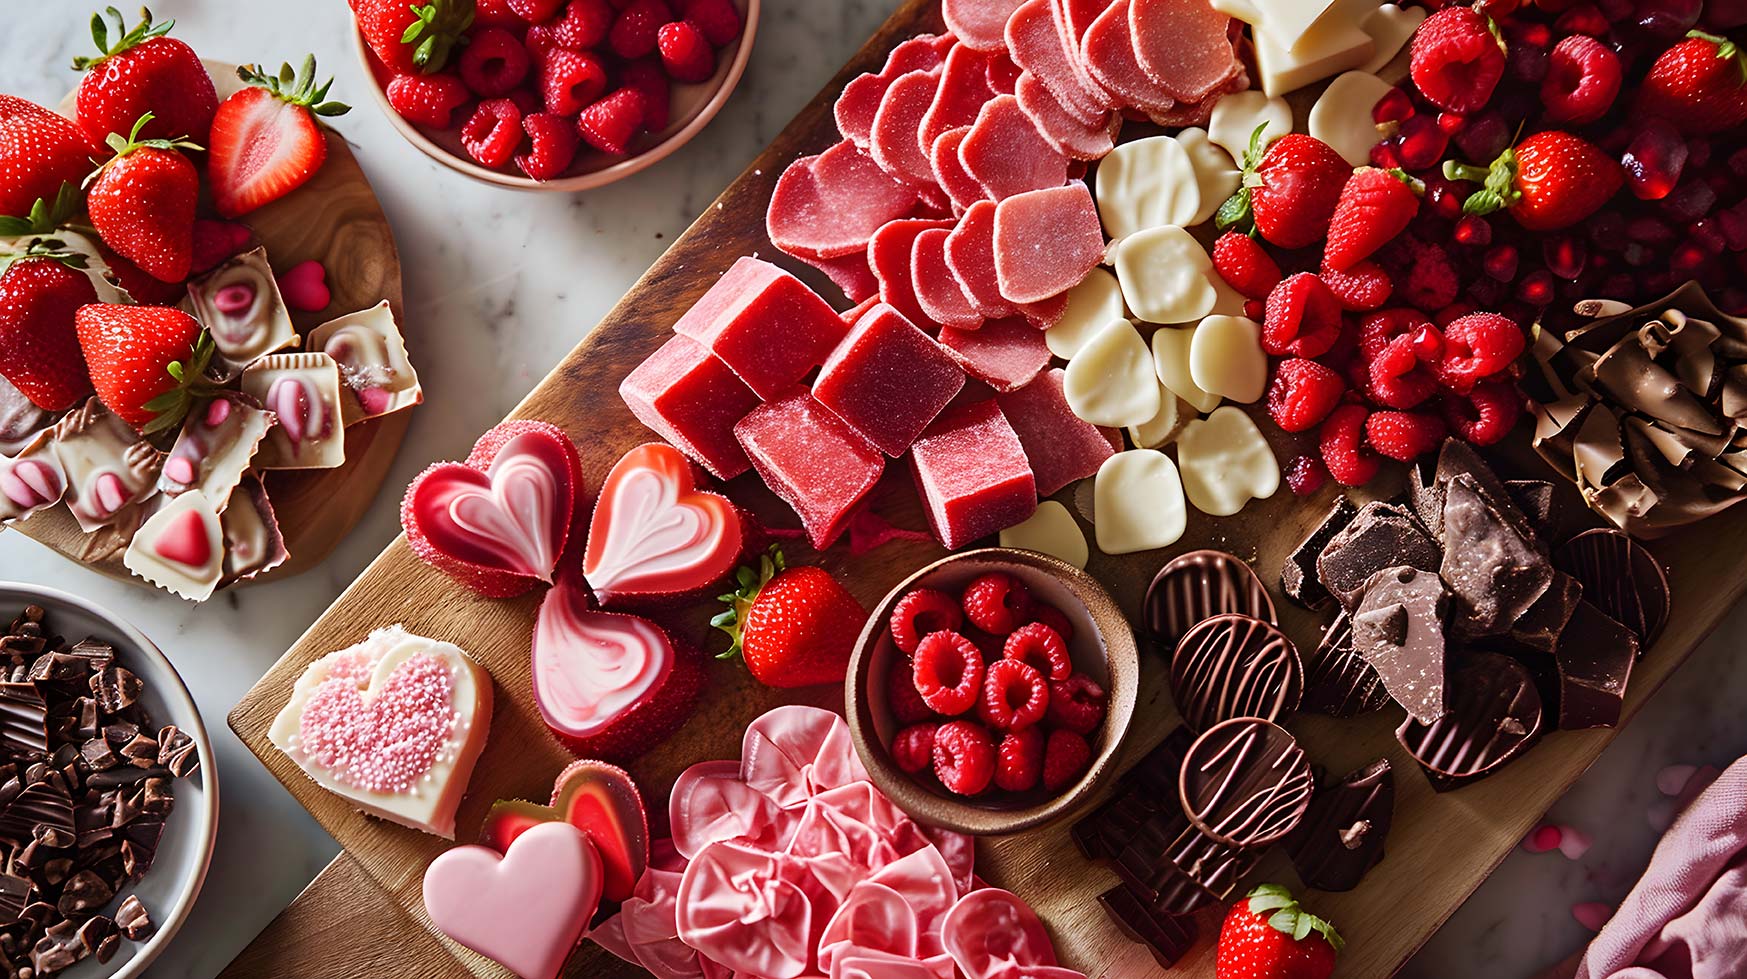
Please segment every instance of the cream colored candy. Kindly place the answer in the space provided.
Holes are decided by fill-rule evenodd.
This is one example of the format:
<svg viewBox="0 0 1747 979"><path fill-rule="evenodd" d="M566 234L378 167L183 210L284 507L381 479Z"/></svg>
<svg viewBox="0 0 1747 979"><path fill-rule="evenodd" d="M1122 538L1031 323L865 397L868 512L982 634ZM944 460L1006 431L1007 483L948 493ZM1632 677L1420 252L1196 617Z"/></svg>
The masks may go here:
<svg viewBox="0 0 1747 979"><path fill-rule="evenodd" d="M1064 380L1064 395L1070 407L1079 418L1094 425L1121 427L1145 422L1157 413L1159 394L1147 346L1128 319L1117 319L1109 322L1079 349L1066 368Z"/></svg>
<svg viewBox="0 0 1747 979"><path fill-rule="evenodd" d="M1357 26L1361 13L1345 14L1350 0L1340 0L1341 9L1334 15L1323 17L1300 35L1278 29L1270 19L1252 30L1258 72L1263 91L1271 97L1284 95L1340 73L1367 64L1377 47L1371 36Z"/></svg>
<svg viewBox="0 0 1747 979"><path fill-rule="evenodd" d="M1143 230L1164 225L1191 225L1202 204L1193 162L1184 144L1170 136L1154 136L1120 144L1098 164L1096 186L1098 209L1107 236L1116 242Z"/></svg>
<svg viewBox="0 0 1747 979"><path fill-rule="evenodd" d="M1260 147L1265 147L1293 130L1293 115L1290 107L1283 98L1271 98L1261 91L1248 90L1225 95L1215 104L1209 125L1209 134L1213 143L1225 150L1236 164L1241 166L1258 127L1262 127Z"/></svg>
<svg viewBox="0 0 1747 979"><path fill-rule="evenodd" d="M1209 6L1221 13L1257 27L1266 26L1291 42L1306 35L1318 22L1332 14L1334 8L1341 5L1340 0L1210 0ZM1287 43L1288 48L1294 47L1294 43Z"/></svg>
<svg viewBox="0 0 1747 979"><path fill-rule="evenodd" d="M1190 358L1194 335L1199 326L1162 327L1152 335L1151 346L1157 379L1166 389L1182 399L1197 412L1210 412L1222 402L1221 396L1207 392L1195 384L1190 369Z"/></svg>
<svg viewBox="0 0 1747 979"><path fill-rule="evenodd" d="M1384 3L1361 22L1361 29L1371 36L1375 45L1375 50L1369 62L1360 69L1374 74L1379 72L1393 60L1427 16L1426 9L1416 6L1405 9L1393 3Z"/></svg>
<svg viewBox="0 0 1747 979"><path fill-rule="evenodd" d="M1176 465L1163 453L1148 448L1117 453L1104 462L1094 480L1095 538L1101 552L1114 555L1138 552L1169 546L1181 537L1186 527L1186 511L1183 485Z"/></svg>
<svg viewBox="0 0 1747 979"><path fill-rule="evenodd" d="M1213 315L1204 318L1194 332L1189 350L1189 371L1194 384L1211 395L1217 395L1239 403L1252 403L1260 399L1266 386L1267 358L1260 346L1260 325L1244 317Z"/></svg>
<svg viewBox="0 0 1747 979"><path fill-rule="evenodd" d="M1218 272L1215 271L1207 276L1215 291L1215 300L1210 315L1242 316L1245 314L1246 298L1229 285Z"/></svg>
<svg viewBox="0 0 1747 979"><path fill-rule="evenodd" d="M1114 320L1127 318L1127 314L1117 277L1103 268L1094 268L1081 282L1068 291L1066 308L1061 318L1045 332L1044 338L1051 355L1070 361L1082 346L1100 329Z"/></svg>
<svg viewBox="0 0 1747 979"><path fill-rule="evenodd" d="M1236 407L1224 405L1204 419L1191 422L1179 437L1177 443L1183 489L1189 501L1196 509L1213 516L1229 516L1237 513L1252 499L1266 499L1277 491L1280 481L1280 470L1271 448L1248 415Z"/></svg>
<svg viewBox="0 0 1747 979"><path fill-rule="evenodd" d="M1355 168L1369 163L1371 150L1381 138L1371 114L1374 107L1393 87L1376 76L1363 71L1348 71L1332 81L1310 111L1308 119L1309 134L1330 146Z"/></svg>
<svg viewBox="0 0 1747 979"><path fill-rule="evenodd" d="M1084 570L1089 557L1089 549L1085 536L1071 513L1059 501L1043 500L1030 518L999 533L1000 547L1032 550L1055 557Z"/></svg>
<svg viewBox="0 0 1747 979"><path fill-rule="evenodd" d="M1137 318L1152 323L1183 323L1197 321L1212 310L1218 295L1209 279L1214 274L1211 259L1201 244L1180 226L1165 226L1145 230L1124 239L1116 249L1115 265L1124 301Z"/></svg>
<svg viewBox="0 0 1747 979"><path fill-rule="evenodd" d="M1150 421L1137 426L1128 426L1127 433L1136 448L1161 448L1174 439L1183 424L1197 414L1188 404L1161 384L1161 394L1160 409Z"/></svg>
<svg viewBox="0 0 1747 979"><path fill-rule="evenodd" d="M1181 130L1176 137L1189 156L1198 188L1200 204L1189 225L1198 226L1210 220L1224 202L1236 193L1241 185L1242 173L1228 161L1226 152L1212 142L1207 131L1199 128Z"/></svg>

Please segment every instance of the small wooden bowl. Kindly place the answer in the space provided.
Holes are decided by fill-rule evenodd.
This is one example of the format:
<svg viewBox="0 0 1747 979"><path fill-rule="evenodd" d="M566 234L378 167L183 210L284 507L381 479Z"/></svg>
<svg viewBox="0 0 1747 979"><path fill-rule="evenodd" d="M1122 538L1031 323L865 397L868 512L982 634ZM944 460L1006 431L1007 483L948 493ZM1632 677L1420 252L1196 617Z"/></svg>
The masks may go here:
<svg viewBox="0 0 1747 979"><path fill-rule="evenodd" d="M610 156L582 144L576 159L562 176L539 182L515 170L495 170L475 162L462 148L459 136L461 118L453 128L444 131L413 124L393 109L387 100L386 85L392 76L370 50L358 30L351 31L355 51L362 64L370 92L392 126L415 147L440 164L475 180L503 187L531 191L574 192L606 185L649 167L678 149L704 128L726 102L742 76L751 53L760 9L760 0L735 0L744 24L740 37L717 53L717 69L713 76L702 83L674 85L669 124L649 146L627 157Z"/></svg>
<svg viewBox="0 0 1747 979"><path fill-rule="evenodd" d="M978 836L1010 834L1042 825L1074 809L1112 774L1119 749L1136 707L1140 666L1132 627L1105 588L1084 571L1055 558L1025 550L990 548L953 555L927 566L898 584L874 609L852 653L846 684L846 713L854 745L874 784L911 816L938 827ZM1106 720L1094 737L1092 763L1077 783L1054 795L1005 797L1001 792L981 801L956 796L900 770L887 749L899 728L888 707L885 678L900 656L887 627L893 606L905 594L919 587L934 587L956 595L974 578L990 571L1005 571L1020 580L1034 596L1061 609L1076 630L1070 646L1075 668L1103 685L1109 698Z"/></svg>

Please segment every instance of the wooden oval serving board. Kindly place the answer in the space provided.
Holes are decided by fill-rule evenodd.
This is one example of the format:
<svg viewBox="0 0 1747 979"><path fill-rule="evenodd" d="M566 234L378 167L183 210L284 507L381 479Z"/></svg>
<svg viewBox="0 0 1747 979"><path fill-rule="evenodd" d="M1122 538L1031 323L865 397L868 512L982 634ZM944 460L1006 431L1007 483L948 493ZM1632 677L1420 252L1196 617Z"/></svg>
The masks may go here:
<svg viewBox="0 0 1747 979"><path fill-rule="evenodd" d="M332 318L389 300L403 333L411 334L404 313L400 265L391 229L366 175L340 133L326 128L328 156L321 170L301 188L241 219L254 229L277 273L310 259L322 262L333 299L325 310L313 313L290 311L300 335ZM377 495L412 416L405 410L355 425L346 430L346 462L340 467L322 470L281 470L264 473L265 483L290 555L282 565L242 585L300 573L322 561L354 526ZM71 559L110 576L150 587L121 564L126 541L108 533L84 534L65 507L55 507L20 523L16 529ZM232 64L206 61L221 100L243 87ZM60 112L72 117L72 93L60 105ZM409 353L416 364L418 350L409 335Z"/></svg>
<svg viewBox="0 0 1747 979"><path fill-rule="evenodd" d="M548 797L552 778L572 758L542 727L530 691L529 643L539 595L506 601L482 600L418 561L401 539L390 546L241 701L229 719L241 739L337 839L382 891L405 926L428 928L419 887L428 860L450 846L445 841L360 815L315 784L268 742L267 730L306 664L388 623L461 644L489 668L498 686L490 737L459 812L460 836L469 839L494 799ZM1500 774L1456 792L1437 795L1393 738L1394 710L1348 721L1301 715L1288 723L1316 762L1339 774L1384 754L1397 766L1398 799L1387 859L1352 893L1311 895L1312 906L1338 924L1348 941L1337 975L1368 978L1392 974L1481 882L1614 737L1610 730L1553 734ZM741 254L775 255L762 221L771 188L787 163L836 141L831 105L846 79L880 64L891 45L917 32L941 29L936 0L909 0L513 413L559 424L577 441L591 489L626 449L655 437L634 420L615 394L620 379L666 339L669 326ZM1157 977L1165 972L1107 919L1096 897L1118 881L1109 868L1084 861L1061 823L1018 836L978 842L978 874L1025 897L1045 918L1064 963L1096 977ZM1202 546L1225 549L1251 561L1274 592L1287 633L1308 652L1321 636L1321 620L1280 597L1276 577L1284 557L1321 518L1335 492L1332 487L1313 500L1299 500L1284 490L1228 519L1192 514L1183 541L1169 549L1119 557L1094 554L1088 570L1106 584L1133 622L1153 573L1170 557ZM1636 667L1625 709L1629 719L1747 589L1747 577L1735 572L1747 547L1747 507L1651 545L1670 568L1676 614L1660 641ZM677 773L698 760L736 757L745 724L776 703L802 701L842 709L838 687L783 693L754 684L738 663L711 661L706 701L680 733L631 765L658 824L664 822L666 791ZM855 558L839 545L820 559L869 607L905 575L944 553L935 545L902 541ZM1124 751L1127 768L1178 723L1158 654L1144 651L1140 698ZM349 887L350 869L311 889L282 921L384 906L374 890ZM873 498L874 509L904 527L924 526L905 467L894 464ZM409 961L400 972L455 974L458 963L478 977L507 976L495 965L441 938L453 961ZM776 526L795 526L795 518L749 475L730 483L727 491ZM567 969L567 976L613 977L643 974L587 943ZM1202 914L1203 941L1171 974L1211 977L1219 911ZM706 606L659 617L678 634L713 651ZM1532 456L1521 429L1502 472L1553 478ZM1260 867L1255 879L1297 880L1278 852ZM1304 450L1266 424L1282 460ZM1574 491L1566 490L1561 505L1581 515ZM1073 510L1072 489L1058 496ZM813 559L797 545L796 560Z"/></svg>

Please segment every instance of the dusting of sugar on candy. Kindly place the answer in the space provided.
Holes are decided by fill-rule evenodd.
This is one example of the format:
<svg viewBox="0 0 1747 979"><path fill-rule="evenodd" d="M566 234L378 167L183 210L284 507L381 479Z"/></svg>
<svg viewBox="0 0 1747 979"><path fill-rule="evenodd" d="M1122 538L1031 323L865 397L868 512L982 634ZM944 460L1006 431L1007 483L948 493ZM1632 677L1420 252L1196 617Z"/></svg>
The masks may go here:
<svg viewBox="0 0 1747 979"><path fill-rule="evenodd" d="M452 707L454 677L441 658L419 653L395 669L372 702L365 704L361 692L368 683L373 665L365 655L343 657L309 699L299 719L299 748L310 758L333 773L338 780L365 791L386 794L402 794L414 791L421 780L428 780L431 768L454 755L452 740L460 717Z"/></svg>

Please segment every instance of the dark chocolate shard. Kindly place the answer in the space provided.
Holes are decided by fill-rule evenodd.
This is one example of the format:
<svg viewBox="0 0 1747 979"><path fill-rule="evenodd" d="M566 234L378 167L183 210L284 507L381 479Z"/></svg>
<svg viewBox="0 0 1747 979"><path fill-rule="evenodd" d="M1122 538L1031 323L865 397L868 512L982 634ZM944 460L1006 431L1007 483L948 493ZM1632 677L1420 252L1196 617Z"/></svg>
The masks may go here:
<svg viewBox="0 0 1747 979"><path fill-rule="evenodd" d="M1143 608L1148 635L1161 655L1170 656L1184 634L1204 619L1224 613L1241 613L1277 626L1278 616L1267 590L1248 563L1230 554L1213 550L1200 550L1184 554L1167 563L1156 575L1148 589Z"/></svg>
<svg viewBox="0 0 1747 979"><path fill-rule="evenodd" d="M31 881L26 878L6 873L0 873L0 927L18 921L23 910L32 901L33 887Z"/></svg>
<svg viewBox="0 0 1747 979"><path fill-rule="evenodd" d="M1436 572L1442 556L1436 544L1405 507L1373 500L1361 507L1351 523L1333 538L1317 559L1317 571L1320 582L1349 611L1356 608L1367 581L1377 572L1390 567L1404 565Z"/></svg>
<svg viewBox="0 0 1747 979"><path fill-rule="evenodd" d="M1285 839L1285 847L1302 881L1309 886L1324 891L1347 891L1356 887L1368 871L1383 860L1386 839L1391 827L1394 803L1393 773L1388 759L1381 758L1335 782L1318 790L1302 823Z"/></svg>
<svg viewBox="0 0 1747 979"><path fill-rule="evenodd" d="M1305 695L1301 709L1340 718L1349 718L1382 709L1392 701L1377 671L1354 650L1352 623L1348 613L1342 609L1326 632L1308 667Z"/></svg>
<svg viewBox="0 0 1747 979"><path fill-rule="evenodd" d="M31 840L41 827L65 833L68 841L76 837L72 801L63 782L57 777L39 781L27 786L0 814L0 839L15 844L23 844Z"/></svg>
<svg viewBox="0 0 1747 979"><path fill-rule="evenodd" d="M8 758L42 756L48 754L47 703L34 683L6 683L0 683L0 749Z"/></svg>
<svg viewBox="0 0 1747 979"><path fill-rule="evenodd" d="M1381 570L1370 579L1352 619L1352 642L1355 652L1374 668L1391 697L1415 719L1428 724L1435 720L1446 710L1445 682L1446 622L1450 605L1450 592L1436 573L1402 565Z"/></svg>
<svg viewBox="0 0 1747 979"><path fill-rule="evenodd" d="M1244 614L1225 613L1202 620L1183 636L1171 658L1169 682L1173 697L1187 727L1200 734L1226 720L1243 717L1279 720L1296 710L1302 698L1304 679L1302 661L1292 641L1275 626Z"/></svg>
<svg viewBox="0 0 1747 979"><path fill-rule="evenodd" d="M1435 788L1442 791L1491 774L1518 755L1541 734L1543 723L1543 704L1532 675L1519 661L1501 654L1481 651L1468 654L1461 665L1450 674L1446 691L1447 713L1429 725L1410 717L1396 730L1399 741L1427 772Z"/></svg>
<svg viewBox="0 0 1747 979"><path fill-rule="evenodd" d="M1280 726L1258 718L1241 717L1218 724L1197 739L1184 762L1181 778L1181 799L1184 811L1196 828L1218 843L1238 849L1260 849L1282 839L1303 820L1314 791L1314 780L1306 754L1293 736Z"/></svg>
<svg viewBox="0 0 1747 979"><path fill-rule="evenodd" d="M1101 894L1099 900L1112 922L1132 940L1147 947L1162 968L1170 969L1193 947L1198 936L1198 927L1194 918L1161 912L1152 907L1149 895L1137 894L1124 883Z"/></svg>
<svg viewBox="0 0 1747 979"><path fill-rule="evenodd" d="M1559 684L1558 727L1564 730L1617 726L1633 664L1639 653L1637 639L1633 632L1588 602L1582 601L1560 639L1555 655Z"/></svg>
<svg viewBox="0 0 1747 979"><path fill-rule="evenodd" d="M1283 565L1280 576L1282 591L1291 599L1308 608L1319 608L1331 601L1332 597L1319 578L1316 569L1317 560L1330 541L1349 525L1358 511L1348 498L1343 495L1337 498L1329 511L1318 525L1292 553Z"/></svg>
<svg viewBox="0 0 1747 979"><path fill-rule="evenodd" d="M1534 526L1547 527L1553 524L1555 502L1554 483L1542 480L1508 480L1503 484L1509 498Z"/></svg>
<svg viewBox="0 0 1747 979"><path fill-rule="evenodd" d="M1555 569L1547 589L1537 601L1520 617L1513 622L1508 634L1510 638L1528 648L1545 653L1553 652L1585 591L1582 584L1574 577Z"/></svg>
<svg viewBox="0 0 1747 979"><path fill-rule="evenodd" d="M1539 600L1552 581L1553 568L1546 553L1518 527L1514 507L1489 496L1473 475L1458 475L1445 486L1444 527L1445 548L1439 572L1456 598L1451 631L1468 639L1502 635Z"/></svg>
<svg viewBox="0 0 1747 979"><path fill-rule="evenodd" d="M1558 549L1554 556L1556 566L1583 583L1583 598L1637 635L1640 655L1658 638L1668 619L1671 605L1668 580L1660 562L1642 545L1623 532L1610 528L1597 528L1578 534Z"/></svg>
<svg viewBox="0 0 1747 979"><path fill-rule="evenodd" d="M1134 840L1142 825L1163 809L1176 811L1180 768L1184 758L1195 737L1186 727L1179 725L1120 779L1112 797L1086 817L1075 823L1069 833L1087 858L1115 858Z"/></svg>

